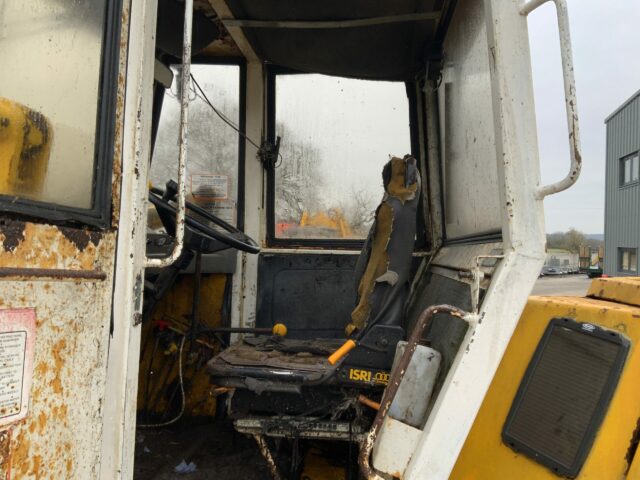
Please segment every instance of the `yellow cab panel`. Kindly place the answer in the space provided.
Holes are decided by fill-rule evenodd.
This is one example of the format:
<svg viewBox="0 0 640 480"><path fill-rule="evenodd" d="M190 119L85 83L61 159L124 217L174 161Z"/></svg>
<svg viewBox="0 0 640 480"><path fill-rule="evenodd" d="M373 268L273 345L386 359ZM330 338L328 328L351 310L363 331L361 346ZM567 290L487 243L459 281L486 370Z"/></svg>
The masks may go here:
<svg viewBox="0 0 640 480"><path fill-rule="evenodd" d="M594 280L586 297L531 297L511 340L450 478L467 480L502 479L535 480L560 478L554 471L507 446L502 439L502 431L526 370L551 318L569 318L618 333L629 341L630 347L618 382L585 460L576 478L594 480L640 478L640 463L636 454L640 408L637 399L640 394L640 355L637 345L640 335L640 279L605 278Z"/></svg>

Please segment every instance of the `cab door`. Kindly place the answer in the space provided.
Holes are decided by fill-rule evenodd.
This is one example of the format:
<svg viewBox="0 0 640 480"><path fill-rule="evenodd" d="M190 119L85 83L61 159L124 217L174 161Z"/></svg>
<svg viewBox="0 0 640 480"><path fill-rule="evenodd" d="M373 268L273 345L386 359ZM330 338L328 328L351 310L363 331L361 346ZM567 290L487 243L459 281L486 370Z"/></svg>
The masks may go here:
<svg viewBox="0 0 640 480"><path fill-rule="evenodd" d="M133 233L138 203L144 200L144 191L137 188L135 169L148 150L141 141L136 149L134 140L148 137L146 115L153 70L142 61L151 44L155 22L155 2L133 2L132 11L127 0L8 0L0 7L0 152L0 432L0 473L7 478L98 478L102 467L112 467L104 478L116 478L113 472L123 473L121 466L127 375L122 374L128 349L136 349L134 309L137 303L135 261L125 265L123 254L132 257L137 236ZM108 439L109 446L103 452L102 441Z"/></svg>

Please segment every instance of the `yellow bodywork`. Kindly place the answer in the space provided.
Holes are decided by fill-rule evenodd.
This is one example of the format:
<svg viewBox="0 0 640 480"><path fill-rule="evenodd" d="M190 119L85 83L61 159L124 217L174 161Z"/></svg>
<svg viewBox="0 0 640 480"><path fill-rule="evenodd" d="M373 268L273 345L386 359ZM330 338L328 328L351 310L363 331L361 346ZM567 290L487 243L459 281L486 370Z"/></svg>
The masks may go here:
<svg viewBox="0 0 640 480"><path fill-rule="evenodd" d="M194 275L180 275L169 291L156 307L149 321L143 324L137 408L141 410L147 410L157 415L163 415L169 411L169 401L180 403L180 397L172 395L178 378L178 369L179 339L189 331L193 296ZM196 345L192 348L187 340L183 352L183 376L185 380L185 391L186 397L185 416L211 416L215 414L216 402L211 390L209 375L202 366L218 351L220 345L214 340L206 341L206 337L199 337ZM202 274L201 283L200 324L207 327L219 327L226 279L225 274ZM176 332L174 341L165 345L161 340L157 344L159 328Z"/></svg>
<svg viewBox="0 0 640 480"><path fill-rule="evenodd" d="M557 317L569 317L581 322L587 322L620 332L630 340L631 346L623 372L589 454L577 478L581 480L640 479L640 461L637 456L628 458L640 417L640 352L637 347L640 337L640 279L609 278L594 280L588 294L591 298L575 297L530 297L527 305L479 412L450 478L462 480L528 480L559 479L556 474L522 454L518 454L501 441L501 432L524 373L550 319Z"/></svg>
<svg viewBox="0 0 640 480"><path fill-rule="evenodd" d="M336 208L332 208L327 213L323 212L319 212L311 215L306 211L303 212L299 224L302 227L317 227L329 229L335 231L339 238L350 238L352 233L348 223L340 209Z"/></svg>
<svg viewBox="0 0 640 480"><path fill-rule="evenodd" d="M0 194L30 197L37 196L41 190L43 185L50 153L52 134L50 124L43 115L15 102L0 97Z"/></svg>

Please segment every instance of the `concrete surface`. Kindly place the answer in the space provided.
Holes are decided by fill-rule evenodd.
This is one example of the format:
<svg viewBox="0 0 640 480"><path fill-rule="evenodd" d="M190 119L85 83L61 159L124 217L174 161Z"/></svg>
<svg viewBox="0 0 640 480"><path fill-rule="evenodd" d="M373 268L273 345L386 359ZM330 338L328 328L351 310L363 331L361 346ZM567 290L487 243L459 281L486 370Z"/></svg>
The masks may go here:
<svg viewBox="0 0 640 480"><path fill-rule="evenodd" d="M549 275L538 278L531 295L554 296L584 296L588 290L591 280L585 275Z"/></svg>

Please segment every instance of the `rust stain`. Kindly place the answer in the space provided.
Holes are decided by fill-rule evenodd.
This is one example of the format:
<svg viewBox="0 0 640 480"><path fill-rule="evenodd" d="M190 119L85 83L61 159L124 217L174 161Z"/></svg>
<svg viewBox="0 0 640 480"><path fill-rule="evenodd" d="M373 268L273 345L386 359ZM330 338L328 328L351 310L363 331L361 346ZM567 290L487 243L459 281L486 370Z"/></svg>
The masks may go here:
<svg viewBox="0 0 640 480"><path fill-rule="evenodd" d="M9 235L4 227L0 223L0 237L3 248L0 248L0 267L7 268L62 269L81 270L94 270L99 268L99 258L111 250L114 240L114 233L100 233L83 230L64 228L48 225L25 223L23 231L23 238L16 244L17 237ZM11 248L6 247L7 238L9 238Z"/></svg>
<svg viewBox="0 0 640 480"><path fill-rule="evenodd" d="M21 476L25 476L29 470L29 453L31 445L28 437L23 430L21 431L13 444L13 465L19 469Z"/></svg>
<svg viewBox="0 0 640 480"><path fill-rule="evenodd" d="M47 373L49 370L49 364L48 366L46 362L41 362L36 365L35 372L36 376L39 377L44 377Z"/></svg>
<svg viewBox="0 0 640 480"><path fill-rule="evenodd" d="M24 238L25 222L14 220L2 220L0 223L0 233L2 234L3 238L2 244L4 251L14 251L16 248Z"/></svg>
<svg viewBox="0 0 640 480"><path fill-rule="evenodd" d="M66 349L67 345L66 341L63 337L53 346L51 352L54 360L55 366L55 371L58 372L65 366L65 362L62 356L61 352Z"/></svg>
<svg viewBox="0 0 640 480"><path fill-rule="evenodd" d="M56 374L56 375L51 382L51 387L53 391L57 394L63 394L64 390L62 386L62 382L61 382L59 374Z"/></svg>
<svg viewBox="0 0 640 480"><path fill-rule="evenodd" d="M59 227L61 232L69 241L75 245L78 250L83 251L90 242L94 246L98 245L104 233L85 229L80 229L65 227Z"/></svg>
<svg viewBox="0 0 640 480"><path fill-rule="evenodd" d="M114 229L118 227L120 207L120 188L122 173L122 144L124 133L124 117L126 85L126 68L128 47L129 29L129 7L128 2L124 2L121 18L121 29L119 51L119 63L118 84L116 102L116 125L114 139L112 176L112 194L111 198L112 208L112 215L111 224Z"/></svg>
<svg viewBox="0 0 640 480"><path fill-rule="evenodd" d="M52 417L57 420L63 422L65 422L67 418L68 408L66 404L61 404L63 405L59 405L52 408Z"/></svg>
<svg viewBox="0 0 640 480"><path fill-rule="evenodd" d="M32 458L32 467L30 473L37 478L41 478L40 467L41 469L42 463L42 456L40 455L33 455Z"/></svg>
<svg viewBox="0 0 640 480"><path fill-rule="evenodd" d="M44 412L41 412L38 416L36 421L32 421L32 424L35 425L37 424L38 433L41 434L43 433L46 427L47 422L47 418Z"/></svg>
<svg viewBox="0 0 640 480"><path fill-rule="evenodd" d="M0 432L0 471L4 476L6 478L10 478L10 471L12 459L11 447L11 429L8 429Z"/></svg>

